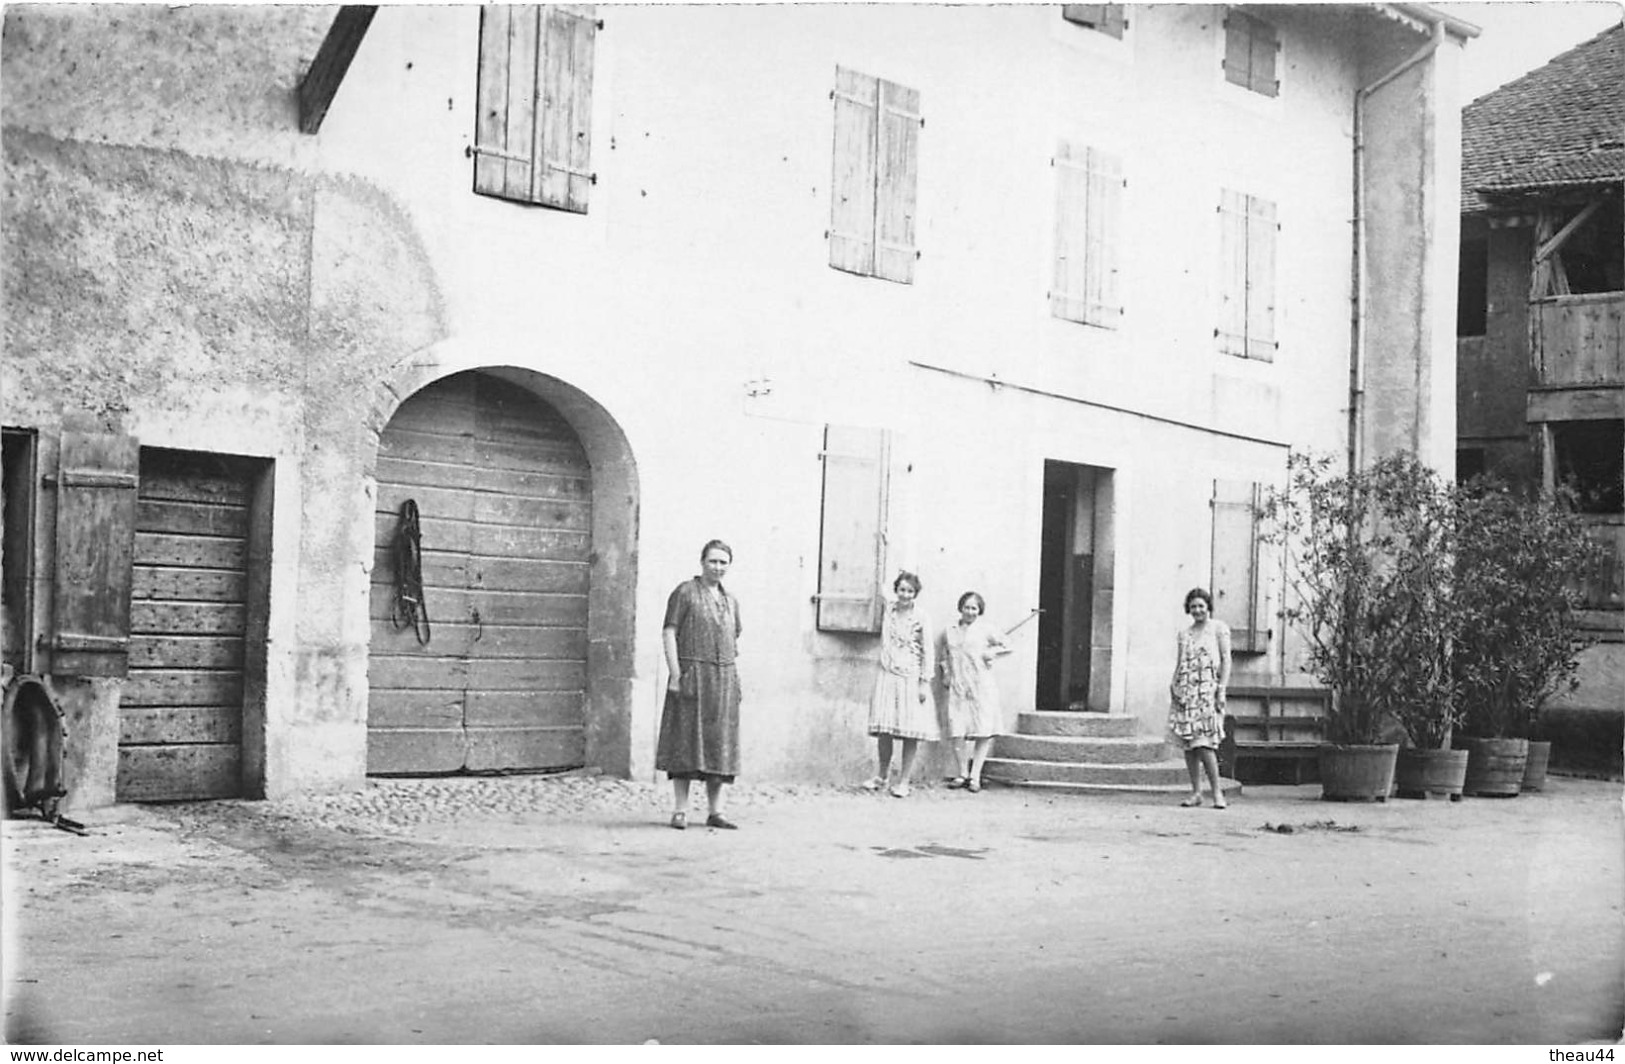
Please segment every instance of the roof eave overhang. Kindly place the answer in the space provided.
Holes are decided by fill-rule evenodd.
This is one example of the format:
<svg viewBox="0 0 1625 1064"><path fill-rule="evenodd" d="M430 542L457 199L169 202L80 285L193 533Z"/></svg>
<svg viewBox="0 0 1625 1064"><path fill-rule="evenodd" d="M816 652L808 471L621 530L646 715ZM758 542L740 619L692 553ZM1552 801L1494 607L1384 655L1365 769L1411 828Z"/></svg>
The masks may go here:
<svg viewBox="0 0 1625 1064"><path fill-rule="evenodd" d="M1463 40L1475 38L1481 34L1481 27L1441 11L1429 4L1414 3L1375 4L1380 12L1408 26L1420 34L1431 34L1433 25L1442 24L1447 33Z"/></svg>

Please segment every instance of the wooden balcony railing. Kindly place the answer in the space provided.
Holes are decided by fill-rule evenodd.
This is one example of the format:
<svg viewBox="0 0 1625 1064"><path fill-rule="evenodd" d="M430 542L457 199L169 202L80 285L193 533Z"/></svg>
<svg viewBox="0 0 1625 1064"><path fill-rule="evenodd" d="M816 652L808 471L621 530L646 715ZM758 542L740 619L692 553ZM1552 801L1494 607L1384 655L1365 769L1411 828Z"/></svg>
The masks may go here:
<svg viewBox="0 0 1625 1064"><path fill-rule="evenodd" d="M1545 387L1582 387L1625 383L1625 292L1551 297L1530 303L1530 325L1533 362L1538 385Z"/></svg>

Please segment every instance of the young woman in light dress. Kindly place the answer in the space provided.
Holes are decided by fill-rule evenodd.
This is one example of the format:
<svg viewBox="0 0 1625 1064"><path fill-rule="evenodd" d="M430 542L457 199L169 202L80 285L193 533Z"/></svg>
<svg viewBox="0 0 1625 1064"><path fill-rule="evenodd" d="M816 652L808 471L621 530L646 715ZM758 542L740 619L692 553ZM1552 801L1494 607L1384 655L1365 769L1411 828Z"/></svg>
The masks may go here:
<svg viewBox="0 0 1625 1064"><path fill-rule="evenodd" d="M929 622L916 602L922 584L915 574L902 570L893 583L894 599L883 615L879 669L870 699L867 733L877 738L878 773L863 785L866 790L878 791L887 787L895 740L901 740L902 756L897 782L890 787L890 794L901 799L909 795L920 742L939 739L940 732L930 686L933 673L933 644Z"/></svg>
<svg viewBox="0 0 1625 1064"><path fill-rule="evenodd" d="M945 632L942 666L948 694L949 736L953 741L961 775L950 781L949 787L963 787L973 793L980 793L982 769L995 736L1004 730L1002 710L991 667L994 660L1012 651L1002 635L985 617L986 602L976 591L967 591L958 600L959 620ZM966 751L965 738L972 742L968 757Z"/></svg>

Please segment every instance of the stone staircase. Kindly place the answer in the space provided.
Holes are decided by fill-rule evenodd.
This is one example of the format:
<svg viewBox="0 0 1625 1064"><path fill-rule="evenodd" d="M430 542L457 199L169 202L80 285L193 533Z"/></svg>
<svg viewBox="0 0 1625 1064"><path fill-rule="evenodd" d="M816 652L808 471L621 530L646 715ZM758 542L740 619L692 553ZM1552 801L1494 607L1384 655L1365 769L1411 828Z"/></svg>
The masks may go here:
<svg viewBox="0 0 1625 1064"><path fill-rule="evenodd" d="M1090 792L1129 792L1183 794L1190 788L1184 757L1161 739L1139 735L1139 720L1134 715L1071 711L1046 711L1019 713L1016 734L998 735L983 771L983 781L1039 789ZM1222 782L1226 793L1239 790L1239 784L1227 779Z"/></svg>

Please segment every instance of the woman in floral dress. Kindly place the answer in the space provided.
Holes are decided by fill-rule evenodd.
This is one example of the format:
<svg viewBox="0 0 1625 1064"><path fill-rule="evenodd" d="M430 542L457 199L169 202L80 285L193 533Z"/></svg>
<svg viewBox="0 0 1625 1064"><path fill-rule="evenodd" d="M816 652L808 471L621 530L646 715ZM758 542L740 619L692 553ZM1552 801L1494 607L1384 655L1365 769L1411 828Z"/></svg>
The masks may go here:
<svg viewBox="0 0 1625 1064"><path fill-rule="evenodd" d="M1225 622L1211 618L1212 600L1208 591L1197 587L1186 594L1184 609L1193 622L1177 636L1176 663L1170 688L1171 704L1168 730L1172 739L1182 747L1192 791L1180 804L1188 808L1202 805L1200 770L1205 770L1209 780L1215 808L1226 809L1216 751L1222 740L1226 689L1231 667L1231 633Z"/></svg>
<svg viewBox="0 0 1625 1064"><path fill-rule="evenodd" d="M893 584L895 598L883 616L879 671L871 696L867 731L877 738L878 774L863 785L866 790L878 791L887 785L895 738L902 741L902 759L897 782L889 792L897 798L908 797L920 740L936 740L940 734L930 688L933 671L932 639L928 622L916 602L922 584L916 575L903 570Z"/></svg>
<svg viewBox="0 0 1625 1064"><path fill-rule="evenodd" d="M949 782L951 786L962 786L974 794L980 792L982 770L994 736L1004 731L1003 717L996 683L991 670L993 659L1012 652L1002 634L984 618L986 604L979 592L967 591L958 601L959 621L945 632L943 663L948 696L949 735L953 739L958 762L962 767L962 775ZM964 738L972 741L972 754L966 758Z"/></svg>

